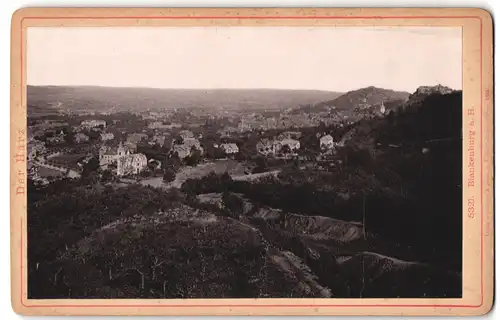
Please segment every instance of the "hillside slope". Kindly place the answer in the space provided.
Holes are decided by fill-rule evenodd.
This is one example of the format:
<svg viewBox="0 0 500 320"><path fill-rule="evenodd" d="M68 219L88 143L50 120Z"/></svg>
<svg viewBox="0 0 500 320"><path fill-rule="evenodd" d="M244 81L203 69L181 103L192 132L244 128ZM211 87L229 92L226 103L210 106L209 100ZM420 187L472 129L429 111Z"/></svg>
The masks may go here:
<svg viewBox="0 0 500 320"><path fill-rule="evenodd" d="M403 92L369 86L371 87L362 88L357 90L350 91L334 99L317 104L318 107L331 107L341 111L347 111L357 107L368 107L381 104L383 102L385 103L393 101L405 101L411 95L407 92Z"/></svg>
<svg viewBox="0 0 500 320"><path fill-rule="evenodd" d="M459 291L459 276L422 263L405 261L364 250L373 249L371 237L366 240L359 239L361 232L359 224L321 217L301 216L262 206L251 206L239 217L230 217L216 207L201 209L195 204L187 205L173 193L137 186L96 191L76 186L72 191L75 199L68 199L66 192L52 196L52 202L42 197L31 200L40 210L28 212L32 221L29 245L29 297L41 299L126 298L258 298L408 297L456 296ZM113 201L117 196L135 204L131 210L119 211L124 205ZM57 209L58 217L44 219L45 213ZM95 200L92 207L79 199L89 197ZM55 242L59 247L42 247ZM209 195L209 199L217 199L217 195ZM73 211L63 211L73 206Z"/></svg>
<svg viewBox="0 0 500 320"><path fill-rule="evenodd" d="M462 91L454 91L445 87L437 86L435 87L421 87L416 90L405 103L401 103L395 108L386 117L362 121L354 126L350 141L351 144L362 144L368 139L386 145L416 145L423 147L431 141L438 140L461 140L461 123Z"/></svg>

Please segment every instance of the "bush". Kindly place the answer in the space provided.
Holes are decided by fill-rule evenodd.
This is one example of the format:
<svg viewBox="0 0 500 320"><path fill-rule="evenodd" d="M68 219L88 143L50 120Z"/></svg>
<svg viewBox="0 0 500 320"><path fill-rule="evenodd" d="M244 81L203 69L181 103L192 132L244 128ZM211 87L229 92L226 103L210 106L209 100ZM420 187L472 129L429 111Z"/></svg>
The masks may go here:
<svg viewBox="0 0 500 320"><path fill-rule="evenodd" d="M201 178L192 178L188 179L182 184L181 189L184 193L197 195L198 194L216 192L223 192L229 189L233 181L230 175L226 172L223 174L217 174L214 172L210 172L209 174Z"/></svg>
<svg viewBox="0 0 500 320"><path fill-rule="evenodd" d="M232 217L237 217L241 214L243 213L244 207L244 203L242 199L236 195L232 194L228 192L224 192L222 198L222 200L226 209L227 213Z"/></svg>
<svg viewBox="0 0 500 320"><path fill-rule="evenodd" d="M373 166L374 159L373 159L372 154L368 149L351 146L347 146L340 149L338 155L345 165L353 167L357 167L370 168Z"/></svg>
<svg viewBox="0 0 500 320"><path fill-rule="evenodd" d="M103 182L108 182L113 180L113 175L111 171L109 170L105 170L102 172L102 176L101 178Z"/></svg>
<svg viewBox="0 0 500 320"><path fill-rule="evenodd" d="M167 168L163 176L163 181L168 183L174 181L176 177L176 173L174 169L172 168Z"/></svg>
<svg viewBox="0 0 500 320"><path fill-rule="evenodd" d="M85 165L84 163L82 175L83 177L87 177L96 172L99 170L99 161L96 157L92 157Z"/></svg>
<svg viewBox="0 0 500 320"><path fill-rule="evenodd" d="M186 157L184 161L185 161L186 165L190 166L194 166L198 165L201 161L202 160L201 153L199 150L193 150L190 155Z"/></svg>

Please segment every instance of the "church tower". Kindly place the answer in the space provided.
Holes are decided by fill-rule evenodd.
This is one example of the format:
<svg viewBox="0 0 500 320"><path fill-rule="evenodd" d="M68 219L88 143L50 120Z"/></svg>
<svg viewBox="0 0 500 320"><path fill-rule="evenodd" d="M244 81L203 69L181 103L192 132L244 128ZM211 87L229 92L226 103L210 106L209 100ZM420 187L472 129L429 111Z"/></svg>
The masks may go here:
<svg viewBox="0 0 500 320"><path fill-rule="evenodd" d="M243 114L240 118L240 121L238 125L240 132L246 131L245 130L245 120Z"/></svg>
<svg viewBox="0 0 500 320"><path fill-rule="evenodd" d="M383 115L385 115L386 109L383 102L382 103L380 107L380 113Z"/></svg>
<svg viewBox="0 0 500 320"><path fill-rule="evenodd" d="M121 157L126 155L125 149L122 142L120 140L120 143L117 149L117 153L118 157Z"/></svg>

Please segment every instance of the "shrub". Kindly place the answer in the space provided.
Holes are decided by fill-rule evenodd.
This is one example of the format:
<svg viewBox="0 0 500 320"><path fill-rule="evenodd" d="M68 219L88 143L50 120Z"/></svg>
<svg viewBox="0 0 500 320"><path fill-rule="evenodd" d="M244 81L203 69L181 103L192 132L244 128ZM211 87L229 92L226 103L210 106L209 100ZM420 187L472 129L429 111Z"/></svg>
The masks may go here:
<svg viewBox="0 0 500 320"><path fill-rule="evenodd" d="M244 207L244 203L242 199L236 195L232 194L228 192L224 192L222 198L222 200L226 209L227 213L232 217L237 217L241 214L243 213Z"/></svg>
<svg viewBox="0 0 500 320"><path fill-rule="evenodd" d="M176 173L174 169L172 168L167 168L163 176L163 181L168 183L174 181L176 177Z"/></svg>

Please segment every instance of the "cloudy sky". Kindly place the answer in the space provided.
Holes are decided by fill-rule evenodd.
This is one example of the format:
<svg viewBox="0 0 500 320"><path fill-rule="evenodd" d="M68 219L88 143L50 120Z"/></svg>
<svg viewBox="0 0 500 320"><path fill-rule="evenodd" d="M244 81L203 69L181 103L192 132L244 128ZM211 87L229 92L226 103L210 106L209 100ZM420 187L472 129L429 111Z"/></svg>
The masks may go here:
<svg viewBox="0 0 500 320"><path fill-rule="evenodd" d="M361 27L338 28L332 27L311 28L301 27L182 27L154 27L92 28L88 27L70 28L28 28L27 45L27 80L29 85L91 85L125 87L186 88L268 88L346 91L368 86L374 86L399 90L414 91L418 86L442 84L457 89L461 89L462 58L461 28L425 27L373 28Z"/></svg>

